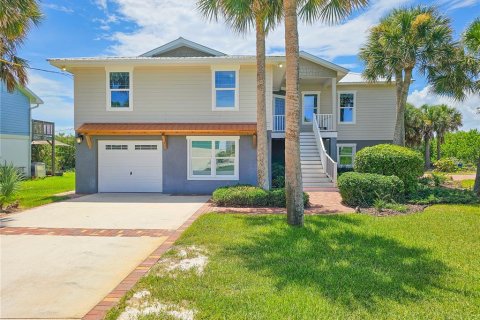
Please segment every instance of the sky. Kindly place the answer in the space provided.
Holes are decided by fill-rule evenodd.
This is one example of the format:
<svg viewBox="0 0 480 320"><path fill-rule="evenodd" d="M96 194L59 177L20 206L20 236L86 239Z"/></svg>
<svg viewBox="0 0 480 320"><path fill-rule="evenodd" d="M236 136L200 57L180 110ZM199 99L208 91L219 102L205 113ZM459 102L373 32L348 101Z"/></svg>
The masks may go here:
<svg viewBox="0 0 480 320"><path fill-rule="evenodd" d="M231 31L223 22L208 22L196 9L195 0L44 0L40 2L45 18L38 27L33 27L26 42L19 52L20 57L27 59L31 67L60 71L49 64L45 59L54 58L103 56L136 56L171 41L181 36L188 39L229 54L255 54L255 36L253 32L240 36ZM357 54L367 37L369 29L394 8L420 4L437 6L439 10L450 18L457 39L470 22L480 15L480 0L445 0L427 1L405 0L372 0L367 8L356 12L340 24L334 25L326 25L320 22L309 24L300 23L299 28L300 49L343 66L354 72L362 72L362 63ZM42 120L54 121L58 132L73 133L73 76L29 70L29 87L46 102L34 111L33 118ZM455 107L462 112L464 121L463 129L480 128L480 115L476 115L476 109L480 104L480 96L470 96L462 103L431 94L424 78L421 74L415 73L408 100L415 105L445 103ZM284 54L284 25L279 25L267 38L267 54Z"/></svg>

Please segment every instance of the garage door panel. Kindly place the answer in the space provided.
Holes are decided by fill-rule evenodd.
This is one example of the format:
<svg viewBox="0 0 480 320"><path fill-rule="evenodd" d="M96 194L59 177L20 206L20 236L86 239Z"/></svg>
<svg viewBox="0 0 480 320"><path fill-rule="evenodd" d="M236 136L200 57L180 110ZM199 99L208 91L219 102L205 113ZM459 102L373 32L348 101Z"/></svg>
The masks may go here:
<svg viewBox="0 0 480 320"><path fill-rule="evenodd" d="M162 175L162 146L161 141L99 141L98 174L98 188L99 192L161 192L163 188Z"/></svg>

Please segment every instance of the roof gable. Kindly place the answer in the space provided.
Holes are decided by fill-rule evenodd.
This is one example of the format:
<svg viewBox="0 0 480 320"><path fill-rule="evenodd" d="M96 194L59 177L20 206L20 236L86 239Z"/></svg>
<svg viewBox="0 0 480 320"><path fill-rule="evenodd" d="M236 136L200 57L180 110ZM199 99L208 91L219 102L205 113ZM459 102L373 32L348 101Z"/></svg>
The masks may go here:
<svg viewBox="0 0 480 320"><path fill-rule="evenodd" d="M143 54L139 57L198 57L221 56L225 56L226 54L216 50L207 47L181 37L177 39L154 49Z"/></svg>
<svg viewBox="0 0 480 320"><path fill-rule="evenodd" d="M323 59L304 51L300 51L300 57L306 60L310 61L326 68L329 69L333 70L339 73L344 75L348 73L350 71L349 70L336 64Z"/></svg>

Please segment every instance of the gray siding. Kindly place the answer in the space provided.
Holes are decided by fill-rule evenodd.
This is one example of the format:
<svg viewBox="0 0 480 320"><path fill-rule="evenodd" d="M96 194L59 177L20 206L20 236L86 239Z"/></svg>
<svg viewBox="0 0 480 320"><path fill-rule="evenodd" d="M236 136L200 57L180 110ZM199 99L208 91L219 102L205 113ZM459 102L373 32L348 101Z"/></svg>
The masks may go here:
<svg viewBox="0 0 480 320"><path fill-rule="evenodd" d="M334 70L324 67L312 62L305 59L300 59L299 64L299 75L300 79L312 79L328 77L331 78L336 78L338 74Z"/></svg>
<svg viewBox="0 0 480 320"><path fill-rule="evenodd" d="M356 124L337 124L338 136L338 140L374 140L389 141L393 140L393 136L396 116L396 95L394 86L390 85L359 85L355 86L351 85L339 85L336 92L345 91L356 91Z"/></svg>
<svg viewBox="0 0 480 320"><path fill-rule="evenodd" d="M226 180L222 181L208 180L195 181L191 180L187 180L187 141L185 136L170 136L168 139L168 149L163 150L163 193L191 194L209 194L219 186L239 184L256 184L256 148L253 147L253 140L251 136L243 136L240 138L239 153L239 180L231 181ZM76 193L96 193L98 190L98 140L127 140L131 139L140 140L161 140L160 136L150 136L146 137L138 136L107 136L94 138L92 150L88 148L85 142L77 146L76 151Z"/></svg>
<svg viewBox="0 0 480 320"><path fill-rule="evenodd" d="M171 50L153 56L156 57L204 57L213 56L213 55L202 51L196 50L192 48L184 46Z"/></svg>

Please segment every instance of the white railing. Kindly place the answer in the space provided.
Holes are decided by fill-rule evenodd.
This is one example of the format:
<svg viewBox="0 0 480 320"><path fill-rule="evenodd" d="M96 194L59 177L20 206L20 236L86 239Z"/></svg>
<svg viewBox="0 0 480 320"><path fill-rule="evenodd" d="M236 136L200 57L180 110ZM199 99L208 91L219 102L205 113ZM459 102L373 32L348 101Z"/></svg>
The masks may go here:
<svg viewBox="0 0 480 320"><path fill-rule="evenodd" d="M318 127L320 131L333 131L333 114L316 114L316 117L317 123L316 127Z"/></svg>
<svg viewBox="0 0 480 320"><path fill-rule="evenodd" d="M285 132L285 115L274 115L273 120L273 131L276 132Z"/></svg>
<svg viewBox="0 0 480 320"><path fill-rule="evenodd" d="M318 121L318 117L314 117L314 122L313 129L317 146L325 173L332 181L336 187L337 181L337 164L330 156L326 151L321 134L319 127Z"/></svg>

